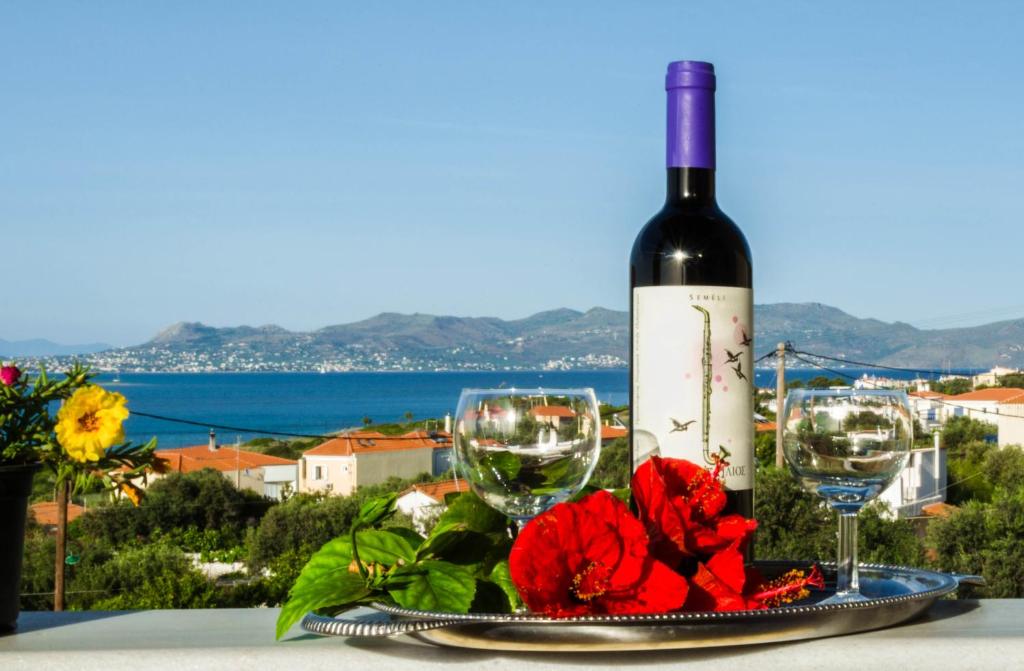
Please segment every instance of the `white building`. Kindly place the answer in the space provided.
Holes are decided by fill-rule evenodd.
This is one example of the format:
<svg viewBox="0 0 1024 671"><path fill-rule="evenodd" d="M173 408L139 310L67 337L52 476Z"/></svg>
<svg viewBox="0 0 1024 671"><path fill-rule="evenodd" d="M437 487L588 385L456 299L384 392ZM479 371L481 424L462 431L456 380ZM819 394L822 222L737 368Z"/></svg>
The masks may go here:
<svg viewBox="0 0 1024 671"><path fill-rule="evenodd" d="M1024 389L1012 388L989 388L947 397L941 400L944 413L943 422L953 417L963 416L996 424L1001 404L1024 399Z"/></svg>
<svg viewBox="0 0 1024 671"><path fill-rule="evenodd" d="M932 391L922 390L911 392L908 396L911 407L912 415L916 418L923 429L929 432L942 426L945 418L945 402L950 396Z"/></svg>
<svg viewBox="0 0 1024 671"><path fill-rule="evenodd" d="M1000 448L1010 445L1024 446L1024 398L1001 403L999 407L1000 411L996 422L998 429L998 444Z"/></svg>
<svg viewBox="0 0 1024 671"><path fill-rule="evenodd" d="M451 493L466 491L468 487L465 481L460 479L414 485L400 494L397 500L397 508L403 513L410 516L416 530L425 534L428 530L427 528L445 508L445 496Z"/></svg>
<svg viewBox="0 0 1024 671"><path fill-rule="evenodd" d="M947 468L946 449L938 447L938 434L936 434L936 447L912 450L906 467L895 482L879 496L878 500L887 503L892 512L893 516L902 518L920 516L925 505L944 502L947 483Z"/></svg>
<svg viewBox="0 0 1024 671"><path fill-rule="evenodd" d="M999 384L999 378L1009 374L1021 373L1020 369L1000 367L998 365L987 372L976 375L972 377L972 383L974 387L985 385L992 386Z"/></svg>

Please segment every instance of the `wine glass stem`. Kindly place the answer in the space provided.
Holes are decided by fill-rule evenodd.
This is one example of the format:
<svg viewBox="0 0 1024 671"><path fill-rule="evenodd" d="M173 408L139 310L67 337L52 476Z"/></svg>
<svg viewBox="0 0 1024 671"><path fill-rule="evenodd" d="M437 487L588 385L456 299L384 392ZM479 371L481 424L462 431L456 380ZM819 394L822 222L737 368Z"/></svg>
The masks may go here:
<svg viewBox="0 0 1024 671"><path fill-rule="evenodd" d="M836 594L842 596L859 594L859 584L857 550L857 512L850 513L844 512L839 514L839 527Z"/></svg>

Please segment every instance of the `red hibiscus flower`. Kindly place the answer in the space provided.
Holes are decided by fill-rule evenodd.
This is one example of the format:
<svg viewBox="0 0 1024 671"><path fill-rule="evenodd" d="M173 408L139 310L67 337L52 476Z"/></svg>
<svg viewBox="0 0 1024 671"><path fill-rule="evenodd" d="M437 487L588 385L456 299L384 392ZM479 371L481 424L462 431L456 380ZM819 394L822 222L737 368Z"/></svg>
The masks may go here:
<svg viewBox="0 0 1024 671"><path fill-rule="evenodd" d="M657 558L674 567L684 558L709 554L722 550L737 541L745 542L756 527L756 522L737 515L720 516L726 504L726 495L716 473L710 473L705 469L686 460L661 458L654 455L639 467L632 478L631 487L634 500L651 539L651 551Z"/></svg>
<svg viewBox="0 0 1024 671"><path fill-rule="evenodd" d="M729 547L717 553L705 563L699 563L696 573L691 577L691 587L685 607L686 611L717 611L756 610L783 605L809 596L808 586L820 588L824 585L820 569L815 565L806 577L803 571L793 570L771 581L765 581L757 571L745 566L740 546L741 541L736 541Z"/></svg>
<svg viewBox="0 0 1024 671"><path fill-rule="evenodd" d="M687 580L648 554L648 538L643 526L618 499L601 490L576 503L559 504L534 518L520 533L511 551L510 560L511 577L524 601L532 611L555 617L595 614L659 613L678 609L685 603L688 590Z"/></svg>

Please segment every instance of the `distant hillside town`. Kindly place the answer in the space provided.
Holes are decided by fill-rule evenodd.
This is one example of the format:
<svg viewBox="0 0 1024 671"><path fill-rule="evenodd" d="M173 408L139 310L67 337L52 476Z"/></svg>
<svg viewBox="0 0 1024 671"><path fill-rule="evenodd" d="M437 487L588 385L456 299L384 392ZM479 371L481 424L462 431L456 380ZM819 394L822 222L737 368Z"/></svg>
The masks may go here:
<svg viewBox="0 0 1024 671"><path fill-rule="evenodd" d="M76 356L101 371L146 372L271 372L574 370L627 367L629 313L596 307L584 312L568 309L545 311L520 320L386 313L358 322L332 326L309 332L293 332L275 325L219 328L192 322L173 324L146 343L136 346L81 353ZM1024 318L968 328L924 330L901 322L892 323L854 317L834 307L815 303L755 305L755 354L762 354L781 342L792 341L802 349L843 359L895 366L950 369L1024 366ZM4 357L23 356L54 369L64 368L73 357L67 354L33 355L31 348L21 353L9 348Z"/></svg>

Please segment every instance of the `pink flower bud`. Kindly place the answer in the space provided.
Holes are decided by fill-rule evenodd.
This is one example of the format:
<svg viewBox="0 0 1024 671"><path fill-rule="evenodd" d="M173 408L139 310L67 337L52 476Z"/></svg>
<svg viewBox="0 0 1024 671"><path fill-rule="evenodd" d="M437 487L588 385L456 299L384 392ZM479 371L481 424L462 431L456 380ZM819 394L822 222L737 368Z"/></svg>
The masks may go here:
<svg viewBox="0 0 1024 671"><path fill-rule="evenodd" d="M22 373L15 365L6 365L1 367L0 368L0 381L6 386L10 386L16 383L19 379Z"/></svg>

